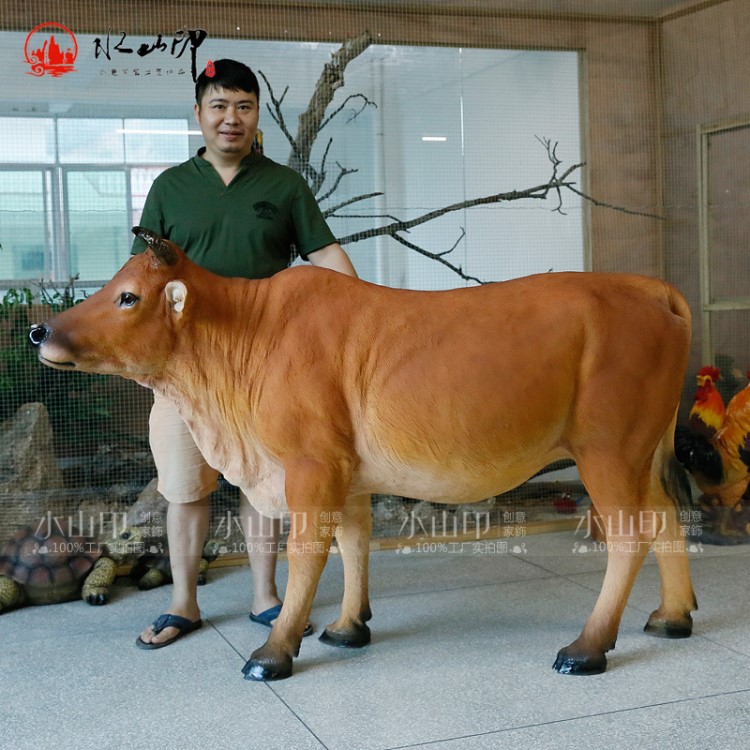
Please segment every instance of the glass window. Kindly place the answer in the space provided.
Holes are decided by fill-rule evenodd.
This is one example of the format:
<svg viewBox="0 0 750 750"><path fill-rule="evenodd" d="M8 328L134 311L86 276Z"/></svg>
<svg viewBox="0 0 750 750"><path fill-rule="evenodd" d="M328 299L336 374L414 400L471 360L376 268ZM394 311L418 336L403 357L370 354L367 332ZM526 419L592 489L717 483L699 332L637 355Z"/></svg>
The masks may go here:
<svg viewBox="0 0 750 750"><path fill-rule="evenodd" d="M125 119L123 131L125 138L125 161L130 164L148 164L161 163L170 164L179 163L189 158L188 135L188 122L184 119Z"/></svg>
<svg viewBox="0 0 750 750"><path fill-rule="evenodd" d="M124 162L124 150L123 121L118 119L65 118L58 120L59 154L59 162L64 163L105 164Z"/></svg>
<svg viewBox="0 0 750 750"><path fill-rule="evenodd" d="M66 171L65 180L71 276L79 273L82 280L109 280L128 258L131 244L128 229L128 209L126 173L122 171L71 171Z"/></svg>
<svg viewBox="0 0 750 750"><path fill-rule="evenodd" d="M146 167L142 168L132 168L130 171L131 195L132 221L134 226L139 224L146 198L153 182L160 173L166 169L166 167Z"/></svg>
<svg viewBox="0 0 750 750"><path fill-rule="evenodd" d="M345 85L336 90L315 141L306 173L335 236L347 239L345 245L362 277L389 286L435 289L474 283L415 251L421 249L486 282L542 271L579 270L585 268L583 213L580 198L566 191L563 216L553 191L546 200L521 200L472 205L484 197L545 184L554 169L538 136L558 144L556 154L565 167L582 162L577 51L506 50L372 44L347 67ZM24 116L0 118L0 164L50 165L47 248L53 272L79 271L84 279L106 279L125 257L131 223L138 222L148 187L161 169L186 160L203 143L191 116L194 86L187 61L157 48L135 70L127 55L79 57L79 75L44 81L30 91L28 76L9 76L0 98L0 112ZM246 61L261 77L261 126L266 156L295 167L287 134L298 135L299 116L308 110L320 73L340 44L209 38L200 47L198 63L227 57ZM397 220L416 223L400 235L403 245L378 229ZM7 32L0 32L0 55L24 41ZM81 237L106 237L104 256ZM268 85L279 100L285 128L279 126ZM81 48L93 49L94 35L77 35ZM121 250L109 235L119 220ZM155 40L128 37L131 47ZM60 117L34 117L27 114L53 111ZM119 177L102 176L117 166ZM418 225L424 215L438 216ZM78 86L85 75L85 91Z"/></svg>
<svg viewBox="0 0 750 750"><path fill-rule="evenodd" d="M45 174L43 170L32 171L0 171L0 236L2 240L0 251L0 280L41 279L45 274L47 255L47 241L45 203Z"/></svg>
<svg viewBox="0 0 750 750"><path fill-rule="evenodd" d="M55 143L54 122L53 118L8 117L0 117L0 163L53 163L55 159Z"/></svg>

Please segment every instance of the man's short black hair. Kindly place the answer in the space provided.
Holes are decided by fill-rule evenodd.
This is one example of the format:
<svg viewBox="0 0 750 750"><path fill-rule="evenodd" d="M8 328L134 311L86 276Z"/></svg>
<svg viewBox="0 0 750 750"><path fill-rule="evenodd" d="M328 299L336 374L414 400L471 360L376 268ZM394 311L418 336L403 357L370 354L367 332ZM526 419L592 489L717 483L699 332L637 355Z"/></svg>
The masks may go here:
<svg viewBox="0 0 750 750"><path fill-rule="evenodd" d="M212 87L222 88L233 91L253 92L260 101L260 92L258 79L251 69L243 63L230 59L221 59L213 63L214 76L209 77L205 69L198 76L195 87L196 101L199 106L206 91Z"/></svg>

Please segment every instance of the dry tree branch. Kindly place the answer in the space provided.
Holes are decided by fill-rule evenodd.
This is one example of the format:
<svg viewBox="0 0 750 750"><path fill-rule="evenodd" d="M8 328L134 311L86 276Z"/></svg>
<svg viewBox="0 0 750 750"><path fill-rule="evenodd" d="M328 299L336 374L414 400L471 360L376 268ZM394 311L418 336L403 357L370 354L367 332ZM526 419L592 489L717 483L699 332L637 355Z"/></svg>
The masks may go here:
<svg viewBox="0 0 750 750"><path fill-rule="evenodd" d="M348 168L343 167L339 162L335 162L340 171L331 188L317 199L321 202L329 198L338 188L341 181L345 176L358 172L358 169ZM323 174L325 178L325 173L323 170Z"/></svg>
<svg viewBox="0 0 750 750"><path fill-rule="evenodd" d="M357 93L348 96L340 106L335 110L320 124L318 132L321 130L342 111L350 100L356 99L360 99L364 100L359 109L353 111L353 112L347 120L347 122L351 122L355 119L369 106L377 108L377 104L369 99L363 94Z"/></svg>
<svg viewBox="0 0 750 750"><path fill-rule="evenodd" d="M585 166L585 162L572 165L560 173L562 161L557 154L558 143L545 138L535 137L544 147L552 167L552 174L547 182L527 189L510 191L463 201L431 211L407 221L386 214L358 215L337 213L345 207L384 194L376 192L355 196L323 211L324 218L391 219L389 224L358 232L339 238L338 242L343 245L378 236L389 236L405 246L446 266L465 280L488 283L467 274L444 258L456 248L466 235L464 230L451 248L441 253L430 252L405 239L401 234L446 214L472 207L524 199L546 200L553 191L557 197L557 204L553 211L565 215L563 193L566 189L597 206L629 214L659 219L664 218L654 214L628 209L600 201L582 192L570 178L573 173ZM291 152L287 164L306 178L316 197L327 179L326 162L334 139L329 139L319 168L314 167L310 161L313 146L321 130L345 109L348 103L356 99L361 100L361 105L348 120L356 119L369 105L378 106L363 94L352 94L326 118L325 113L337 90L344 85L344 72L348 64L362 53L373 41L368 31L359 36L345 41L325 65L306 110L300 117L296 137L292 135L285 121L281 107L289 87L277 99L266 76L260 71L268 89L273 107L267 104L268 110L291 146ZM319 203L329 199L339 188L344 177L359 170L344 167L337 162L339 172L332 186L318 199Z"/></svg>
<svg viewBox="0 0 750 750"><path fill-rule="evenodd" d="M486 283L464 273L462 269L451 264L441 257L453 250L458 243L450 250L440 253L431 253L398 235L402 232L407 232L415 227L433 220L449 213L472 207L524 199L545 200L553 190L558 195L558 205L554 210L563 213L562 208L563 203L562 190L567 189L599 206L622 211L629 214L661 219L663 217L606 204L591 197L576 188L570 176L585 165L585 161L566 168L560 175L559 170L562 162L556 154L557 143L547 139L536 138L545 148L549 160L552 165L552 174L548 182L523 190L515 190L463 201L431 211L407 221L397 219L391 216L369 216L360 218L392 218L391 223L378 227L354 233L338 239L339 243L343 245L379 236L389 236L408 247L449 267L463 279ZM335 212L347 203L331 210L326 214L327 218L344 218Z"/></svg>
<svg viewBox="0 0 750 750"><path fill-rule="evenodd" d="M344 85L344 70L349 63L363 52L373 42L370 33L365 32L358 36L347 40L332 56L330 62L325 64L310 101L308 108L299 118L299 126L294 140L296 145L288 161L288 165L301 173L309 163L312 147L324 122L325 113L337 90Z"/></svg>
<svg viewBox="0 0 750 750"><path fill-rule="evenodd" d="M294 160L298 166L297 171L305 177L314 195L317 195L325 180L325 164L334 139L329 140L323 155L320 169L316 169L301 153L298 143L292 135L286 123L282 108L283 101L288 91L288 85L279 99L275 95L274 90L265 74L260 69L258 72L263 79L269 92L271 104L266 104L267 109L272 118L278 125L291 147L291 154L288 160L290 164Z"/></svg>
<svg viewBox="0 0 750 750"><path fill-rule="evenodd" d="M335 206L323 211L324 218L345 218L345 215L335 215L335 212L342 208L357 202L384 195L384 192L372 192L374 193L363 194L346 200ZM393 218L386 216L369 216L364 218Z"/></svg>
<svg viewBox="0 0 750 750"><path fill-rule="evenodd" d="M553 210L566 216L562 209L562 198L561 187L565 187L580 197L590 202L594 205L598 207L606 208L628 214L665 221L665 217L659 215L627 208L604 202L594 198L574 187L574 183L566 183L554 187L558 195L559 201L557 208ZM557 167L563 162L556 156L557 141L553 145L550 139L534 136L546 148L549 158L553 165L553 172L552 181L556 179ZM585 162L578 165L575 165L566 171L560 179L563 182L571 172L585 165Z"/></svg>
<svg viewBox="0 0 750 750"><path fill-rule="evenodd" d="M334 139L329 139L319 168L314 167L310 161L310 156L313 145L321 130L345 109L346 105L353 100L362 100L359 109L354 109L347 122L354 120L369 106L377 107L377 104L360 93L347 96L343 103L324 119L325 112L337 89L343 86L343 71L348 63L362 52L370 42L369 33L346 43L332 57L333 62L326 64L306 111L300 118L300 128L296 137L292 135L286 123L282 109L282 103L288 91L288 85L279 99L276 97L273 88L264 73L259 70L269 92L271 104L266 104L267 109L272 118L278 125L291 147L288 165L305 176L314 195L318 195L327 177L326 161ZM338 187L343 177L359 170L344 168L338 163L340 172L333 187L317 200L322 201L327 199ZM347 51L347 55L340 54L350 42L351 46ZM331 70L338 76L332 78Z"/></svg>
<svg viewBox="0 0 750 750"><path fill-rule="evenodd" d="M260 69L258 72L263 79L269 92L270 97L273 105L273 109L268 103L266 106L272 118L279 126L290 145L293 153L298 152L298 147L286 124L281 107L289 87L285 87L283 94L278 100L275 96L274 91L264 73Z"/></svg>
<svg viewBox="0 0 750 750"><path fill-rule="evenodd" d="M664 216L657 214L630 209L601 201L580 191L571 185L565 186L574 193L593 204L594 206L609 209L631 215L644 217L663 221L667 220Z"/></svg>
<svg viewBox="0 0 750 750"><path fill-rule="evenodd" d="M572 183L567 183L567 177L574 171L584 165L582 163L573 166L559 178L552 179L546 183L523 190L515 190L463 201L431 211L413 219L405 221L395 221L387 225L351 234L338 240L339 244L346 244L378 236L388 235L392 236L396 233L406 231L444 215L453 212L476 206L505 202L523 199L546 199L550 190L562 187L569 187ZM335 213L329 213L328 217L335 218Z"/></svg>
<svg viewBox="0 0 750 750"><path fill-rule="evenodd" d="M442 253L432 253L412 243L397 235L392 235L395 240L407 247L423 255L444 265L465 280L469 281L473 281L481 285L489 283L476 277L466 274L460 266L455 266L443 258L443 256L453 251L458 245L465 235L465 231L462 227L462 233L451 249Z"/></svg>

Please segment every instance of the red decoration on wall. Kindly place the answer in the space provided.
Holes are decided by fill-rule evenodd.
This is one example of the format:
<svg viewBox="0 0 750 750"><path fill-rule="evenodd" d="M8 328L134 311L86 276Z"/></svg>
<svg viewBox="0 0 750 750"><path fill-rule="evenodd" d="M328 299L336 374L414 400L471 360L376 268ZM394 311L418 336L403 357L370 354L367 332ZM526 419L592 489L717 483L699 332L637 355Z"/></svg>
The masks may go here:
<svg viewBox="0 0 750 750"><path fill-rule="evenodd" d="M24 45L25 60L31 67L29 74L39 77L48 73L56 77L75 70L74 63L78 53L78 43L72 31L62 24L54 22L45 22L35 27L27 36Z"/></svg>

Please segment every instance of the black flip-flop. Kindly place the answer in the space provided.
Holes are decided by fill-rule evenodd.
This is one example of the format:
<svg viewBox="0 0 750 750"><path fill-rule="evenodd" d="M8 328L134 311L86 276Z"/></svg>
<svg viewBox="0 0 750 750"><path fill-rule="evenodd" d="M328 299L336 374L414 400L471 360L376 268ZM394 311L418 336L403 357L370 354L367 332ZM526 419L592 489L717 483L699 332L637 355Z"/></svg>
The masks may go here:
<svg viewBox="0 0 750 750"><path fill-rule="evenodd" d="M274 622L278 617L281 611L282 604L278 604L257 615L251 612L249 615L250 620L269 628L272 628ZM305 629L303 632L303 637L307 637L313 633L313 626L308 622Z"/></svg>
<svg viewBox="0 0 750 750"><path fill-rule="evenodd" d="M148 643L142 640L140 636L135 640L138 648L151 650L161 648L170 645L184 636L202 627L202 619L194 622L186 618L176 615L170 614L163 614L152 624L155 635L161 632L168 627L173 627L177 629L179 633L168 641L156 643Z"/></svg>

